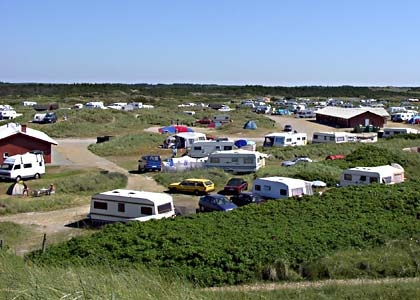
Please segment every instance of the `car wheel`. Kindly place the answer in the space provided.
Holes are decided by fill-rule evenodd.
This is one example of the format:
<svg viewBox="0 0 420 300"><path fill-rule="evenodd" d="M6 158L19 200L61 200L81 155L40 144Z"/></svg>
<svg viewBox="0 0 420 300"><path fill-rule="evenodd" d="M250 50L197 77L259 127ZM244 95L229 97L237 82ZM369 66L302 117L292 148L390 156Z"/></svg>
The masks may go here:
<svg viewBox="0 0 420 300"><path fill-rule="evenodd" d="M41 175L38 173L36 173L34 177L36 179L40 179Z"/></svg>
<svg viewBox="0 0 420 300"><path fill-rule="evenodd" d="M194 194L198 196L200 193L197 189L196 191L195 189Z"/></svg>
<svg viewBox="0 0 420 300"><path fill-rule="evenodd" d="M201 212L205 212L205 208L203 206L199 206L199 211Z"/></svg>
<svg viewBox="0 0 420 300"><path fill-rule="evenodd" d="M175 193L176 191L176 189L174 188L169 188L169 192L171 193Z"/></svg>

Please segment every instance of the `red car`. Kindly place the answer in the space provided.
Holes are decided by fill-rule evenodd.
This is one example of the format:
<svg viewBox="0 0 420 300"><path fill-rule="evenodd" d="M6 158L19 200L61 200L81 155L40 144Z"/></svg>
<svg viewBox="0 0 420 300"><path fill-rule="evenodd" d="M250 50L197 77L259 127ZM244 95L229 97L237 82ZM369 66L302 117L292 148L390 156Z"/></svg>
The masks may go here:
<svg viewBox="0 0 420 300"><path fill-rule="evenodd" d="M227 183L223 189L224 193L231 194L237 194L243 191L248 189L248 182L241 178L231 178Z"/></svg>
<svg viewBox="0 0 420 300"><path fill-rule="evenodd" d="M341 154L336 154L334 155L328 155L326 158L326 160L333 160L344 159L345 157L345 155Z"/></svg>

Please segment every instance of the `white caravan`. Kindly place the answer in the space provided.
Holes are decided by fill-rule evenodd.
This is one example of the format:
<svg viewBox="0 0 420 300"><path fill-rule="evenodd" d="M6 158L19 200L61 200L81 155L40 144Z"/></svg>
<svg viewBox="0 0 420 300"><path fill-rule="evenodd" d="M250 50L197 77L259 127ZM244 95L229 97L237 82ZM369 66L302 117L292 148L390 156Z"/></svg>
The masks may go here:
<svg viewBox="0 0 420 300"><path fill-rule="evenodd" d="M0 112L0 119L3 120L15 119L18 115L15 110L3 110L1 111ZM21 115L20 113L19 115Z"/></svg>
<svg viewBox="0 0 420 300"><path fill-rule="evenodd" d="M340 186L358 185L367 185L373 183L393 184L398 183L404 182L404 169L398 164L393 164L389 165L372 167L357 167L348 169L343 171L340 180Z"/></svg>
<svg viewBox="0 0 420 300"><path fill-rule="evenodd" d="M411 128L384 128L382 137L384 137L384 138L399 134L417 134L419 133L418 130Z"/></svg>
<svg viewBox="0 0 420 300"><path fill-rule="evenodd" d="M239 150L221 151L217 151L210 154L207 159L206 166L209 167L221 168L226 171L237 173L242 173L255 172L265 165L265 159L266 155L257 151L253 151L238 149Z"/></svg>
<svg viewBox="0 0 420 300"><path fill-rule="evenodd" d="M183 133L178 133L167 138L164 143L168 148L175 147L179 149L190 149L193 143L200 141L205 141L206 139L206 135L202 133L194 132L181 132Z"/></svg>
<svg viewBox="0 0 420 300"><path fill-rule="evenodd" d="M269 199L278 199L291 197L296 196L309 195L313 195L312 183L304 180L284 177L273 176L275 177L271 177L259 178L255 179L253 183L253 193Z"/></svg>
<svg viewBox="0 0 420 300"><path fill-rule="evenodd" d="M43 155L40 153L36 153L26 152L28 153L14 155L6 158L1 165L0 170L0 178L2 179L19 181L20 179L27 178L33 178L37 179L41 177L41 175L45 174L45 164Z"/></svg>
<svg viewBox="0 0 420 300"><path fill-rule="evenodd" d="M232 150L236 148L233 140L217 139L215 140L197 141L192 144L191 148L188 153L189 156L195 158L201 158L206 157L210 154L216 151L225 151Z"/></svg>
<svg viewBox="0 0 420 300"><path fill-rule="evenodd" d="M117 189L115 190L109 191L97 194L92 196L91 201L90 212L88 216L93 222L101 222L105 223L112 222L145 221L153 219L158 219L174 217L175 213L172 197L165 193L160 193L140 191L121 189Z"/></svg>
<svg viewBox="0 0 420 300"><path fill-rule="evenodd" d="M356 134L354 134L346 132L314 132L313 135L312 143L340 143L353 142L357 142L357 138Z"/></svg>
<svg viewBox="0 0 420 300"><path fill-rule="evenodd" d="M306 145L307 143L307 135L308 134L304 133L282 132L284 133L272 133L265 136L264 139L263 147L276 147L293 146L297 146Z"/></svg>
<svg viewBox="0 0 420 300"><path fill-rule="evenodd" d="M105 107L103 102L101 101L97 101L93 102L87 102L85 105L86 108L95 108L103 109L107 108Z"/></svg>

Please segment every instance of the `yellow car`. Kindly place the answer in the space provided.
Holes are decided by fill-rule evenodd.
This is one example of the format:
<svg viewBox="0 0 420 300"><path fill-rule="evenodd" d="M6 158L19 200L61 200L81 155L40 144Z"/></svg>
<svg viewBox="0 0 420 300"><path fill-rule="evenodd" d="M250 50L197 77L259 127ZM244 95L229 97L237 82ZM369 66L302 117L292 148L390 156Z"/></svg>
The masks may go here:
<svg viewBox="0 0 420 300"><path fill-rule="evenodd" d="M203 179L189 178L191 179L186 179L180 182L170 184L168 188L170 192L176 192L193 193L197 195L202 194L204 194L215 190L215 186L213 182L207 179Z"/></svg>

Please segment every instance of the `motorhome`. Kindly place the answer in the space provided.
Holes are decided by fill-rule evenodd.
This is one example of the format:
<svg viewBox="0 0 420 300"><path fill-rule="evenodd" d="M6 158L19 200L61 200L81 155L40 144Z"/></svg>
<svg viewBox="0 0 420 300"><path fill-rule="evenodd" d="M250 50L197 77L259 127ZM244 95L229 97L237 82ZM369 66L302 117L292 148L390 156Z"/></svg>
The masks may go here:
<svg viewBox="0 0 420 300"><path fill-rule="evenodd" d="M314 132L313 134L312 143L340 143L353 142L357 142L357 138L356 134L354 134L346 132Z"/></svg>
<svg viewBox="0 0 420 300"><path fill-rule="evenodd" d="M315 111L313 110L307 109L303 109L305 110L301 110L297 112L296 117L301 118L315 118L316 116Z"/></svg>
<svg viewBox="0 0 420 300"><path fill-rule="evenodd" d="M212 153L216 151L222 151L233 150L235 147L236 149L235 144L233 140L227 139L229 140L223 139L218 139L214 140L198 141L193 143L190 150L189 149L188 155L194 158L200 158L205 157Z"/></svg>
<svg viewBox="0 0 420 300"><path fill-rule="evenodd" d="M0 119L2 120L6 120L15 119L18 115L15 110L1 110L0 113Z"/></svg>
<svg viewBox="0 0 420 300"><path fill-rule="evenodd" d="M404 182L404 169L399 164L395 164L381 166L371 167L357 167L348 169L343 171L340 180L340 186L359 185L365 185L373 183L392 184Z"/></svg>
<svg viewBox="0 0 420 300"><path fill-rule="evenodd" d="M97 222L104 223L118 222L139 221L147 221L153 219L158 219L174 217L175 213L172 196L165 193L160 193L140 191L121 189L114 190L93 195L91 199L90 211L88 218L92 220L93 223Z"/></svg>
<svg viewBox="0 0 420 300"><path fill-rule="evenodd" d="M2 179L19 181L20 179L27 178L33 178L37 179L41 177L41 175L45 174L45 164L43 154L36 151L28 152L24 154L19 154L8 157L6 157L0 167L0 178Z"/></svg>
<svg viewBox="0 0 420 300"><path fill-rule="evenodd" d="M218 151L214 152L209 155L205 165L210 168L214 167L223 169L223 170L235 173L242 173L255 172L265 165L265 159L266 155L262 153L256 151L252 151L246 150L239 149L235 150L223 151Z"/></svg>
<svg viewBox="0 0 420 300"><path fill-rule="evenodd" d="M169 148L173 148L174 147L178 149L191 149L192 144L199 141L203 141L207 140L206 135L202 133L194 132L182 132L174 135L172 135L166 138L164 142L165 147Z"/></svg>
<svg viewBox="0 0 420 300"><path fill-rule="evenodd" d="M104 103L101 101L98 101L94 102L87 102L85 105L86 108L96 108L105 109Z"/></svg>
<svg viewBox="0 0 420 300"><path fill-rule="evenodd" d="M274 176L272 177L258 178L254 180L253 184L253 188L252 192L262 197L270 199L278 199L291 197L296 196L309 195L313 195L312 183L304 180L285 177Z"/></svg>
<svg viewBox="0 0 420 300"><path fill-rule="evenodd" d="M407 122L412 118L417 115L418 115L418 111L408 110L404 112L400 112L393 114L392 113L391 119L392 121L397 122Z"/></svg>
<svg viewBox="0 0 420 300"><path fill-rule="evenodd" d="M284 132L282 133L273 133L266 135L263 143L263 147L276 147L293 146L297 146L306 145L307 143L307 135L306 133Z"/></svg>
<svg viewBox="0 0 420 300"><path fill-rule="evenodd" d="M417 129L411 128L384 128L382 137L385 138L395 135L400 134L417 134L419 133Z"/></svg>

